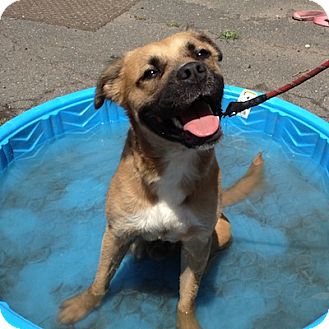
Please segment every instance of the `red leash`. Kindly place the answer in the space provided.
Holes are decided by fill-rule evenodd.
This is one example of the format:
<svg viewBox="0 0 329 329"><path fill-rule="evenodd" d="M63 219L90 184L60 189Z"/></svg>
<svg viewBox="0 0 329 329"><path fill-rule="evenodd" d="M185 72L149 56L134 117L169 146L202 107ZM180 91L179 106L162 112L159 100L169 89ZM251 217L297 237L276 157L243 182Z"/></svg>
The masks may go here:
<svg viewBox="0 0 329 329"><path fill-rule="evenodd" d="M287 84L275 90L266 93L244 102L230 102L226 110L222 115L223 117L228 116L230 117L251 107L256 106L268 100L273 97L277 96L299 85L318 74L328 68L329 68L329 59L314 69L308 72L303 74L298 78Z"/></svg>

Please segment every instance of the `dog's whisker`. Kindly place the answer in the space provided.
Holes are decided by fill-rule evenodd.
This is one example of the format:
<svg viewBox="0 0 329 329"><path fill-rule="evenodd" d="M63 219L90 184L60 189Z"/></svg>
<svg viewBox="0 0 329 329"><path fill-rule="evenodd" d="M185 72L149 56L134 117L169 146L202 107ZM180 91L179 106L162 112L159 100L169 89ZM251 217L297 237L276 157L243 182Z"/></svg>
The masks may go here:
<svg viewBox="0 0 329 329"><path fill-rule="evenodd" d="M180 121L175 117L172 119L173 123L177 128L182 129L183 127Z"/></svg>

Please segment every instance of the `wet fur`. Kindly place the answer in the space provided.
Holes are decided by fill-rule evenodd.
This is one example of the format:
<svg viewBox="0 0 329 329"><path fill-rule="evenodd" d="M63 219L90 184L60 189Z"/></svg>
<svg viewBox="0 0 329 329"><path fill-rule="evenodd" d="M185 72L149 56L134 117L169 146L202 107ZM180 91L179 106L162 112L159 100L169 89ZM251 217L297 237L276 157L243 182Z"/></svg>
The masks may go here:
<svg viewBox="0 0 329 329"><path fill-rule="evenodd" d="M87 290L63 303L58 319L64 323L73 323L81 319L100 304L109 287L111 279L125 254L131 248L137 258L147 254L158 259L179 247L181 251L180 295L177 310L177 327L184 329L200 328L198 322L194 315L194 305L200 281L211 253L227 245L231 238L230 224L223 214L223 207L239 201L253 191L261 181L263 162L261 155L258 155L243 178L231 188L223 193L221 189L221 175L216 159L213 147L189 149L183 145L169 141L155 134L140 122L139 113L148 106L163 108L158 104L170 95L173 74L178 67L196 59L185 49L189 42L197 48L205 48L211 52L211 57L203 61L217 82L209 82L209 89L216 83L220 102L222 94L222 81L219 62L222 56L218 48L208 37L201 33L190 31L181 33L129 52L106 68L101 75L97 84L94 107L99 108L106 98L116 102L125 108L131 124L119 166L113 178L107 194L106 209L107 223L104 235L98 269L94 281ZM155 80L145 81L141 78L156 56L164 66L162 76ZM188 97L195 97L186 94L185 98L172 96L172 104L178 105L185 102ZM180 94L190 92L183 90Z"/></svg>

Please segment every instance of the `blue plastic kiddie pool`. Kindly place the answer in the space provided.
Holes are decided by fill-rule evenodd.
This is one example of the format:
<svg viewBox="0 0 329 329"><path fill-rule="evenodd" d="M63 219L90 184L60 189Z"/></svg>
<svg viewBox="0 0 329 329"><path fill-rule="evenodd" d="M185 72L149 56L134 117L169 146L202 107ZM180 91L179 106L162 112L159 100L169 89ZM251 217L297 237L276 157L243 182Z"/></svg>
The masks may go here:
<svg viewBox="0 0 329 329"><path fill-rule="evenodd" d="M216 151L223 174L223 185L227 186L243 173L257 151L263 151L266 167L265 183L262 189L241 203L226 210L232 224L234 240L232 246L220 255L203 279L198 298L197 315L203 328L313 328L325 322L329 301L329 124L312 114L292 104L279 99L273 99L253 109L247 119L240 117L226 118L221 121L225 136ZM0 328L30 329L35 328L63 328L56 321L56 312L61 302L88 285L93 278L97 263L101 236L105 223L103 208L107 185L118 163L128 124L124 111L114 103L108 102L96 112L93 105L94 87L58 98L23 113L0 127L0 301ZM110 295L101 307L74 328L173 328L175 324L175 310L178 286L178 259L156 263L150 260L136 261L127 254L113 281ZM242 89L226 85L223 106L224 110L229 102L237 100Z"/></svg>

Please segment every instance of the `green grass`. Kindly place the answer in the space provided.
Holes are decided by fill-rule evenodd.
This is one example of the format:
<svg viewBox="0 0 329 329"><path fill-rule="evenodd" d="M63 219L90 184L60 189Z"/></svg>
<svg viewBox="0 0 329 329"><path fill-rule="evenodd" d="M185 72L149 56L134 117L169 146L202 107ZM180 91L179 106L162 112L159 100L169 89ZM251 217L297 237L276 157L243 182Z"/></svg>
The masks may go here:
<svg viewBox="0 0 329 329"><path fill-rule="evenodd" d="M147 19L147 18L142 16L134 15L135 20L142 21L146 21Z"/></svg>
<svg viewBox="0 0 329 329"><path fill-rule="evenodd" d="M172 27L179 28L180 27L180 23L179 25L178 23L174 21L169 21L171 22L167 22L166 24L168 27Z"/></svg>
<svg viewBox="0 0 329 329"><path fill-rule="evenodd" d="M4 123L8 121L8 119L4 118L0 118L0 126L4 124Z"/></svg>
<svg viewBox="0 0 329 329"><path fill-rule="evenodd" d="M240 38L239 33L235 31L230 31L229 30L221 32L219 36L218 37L218 38L223 39L228 41L231 40L236 40Z"/></svg>

